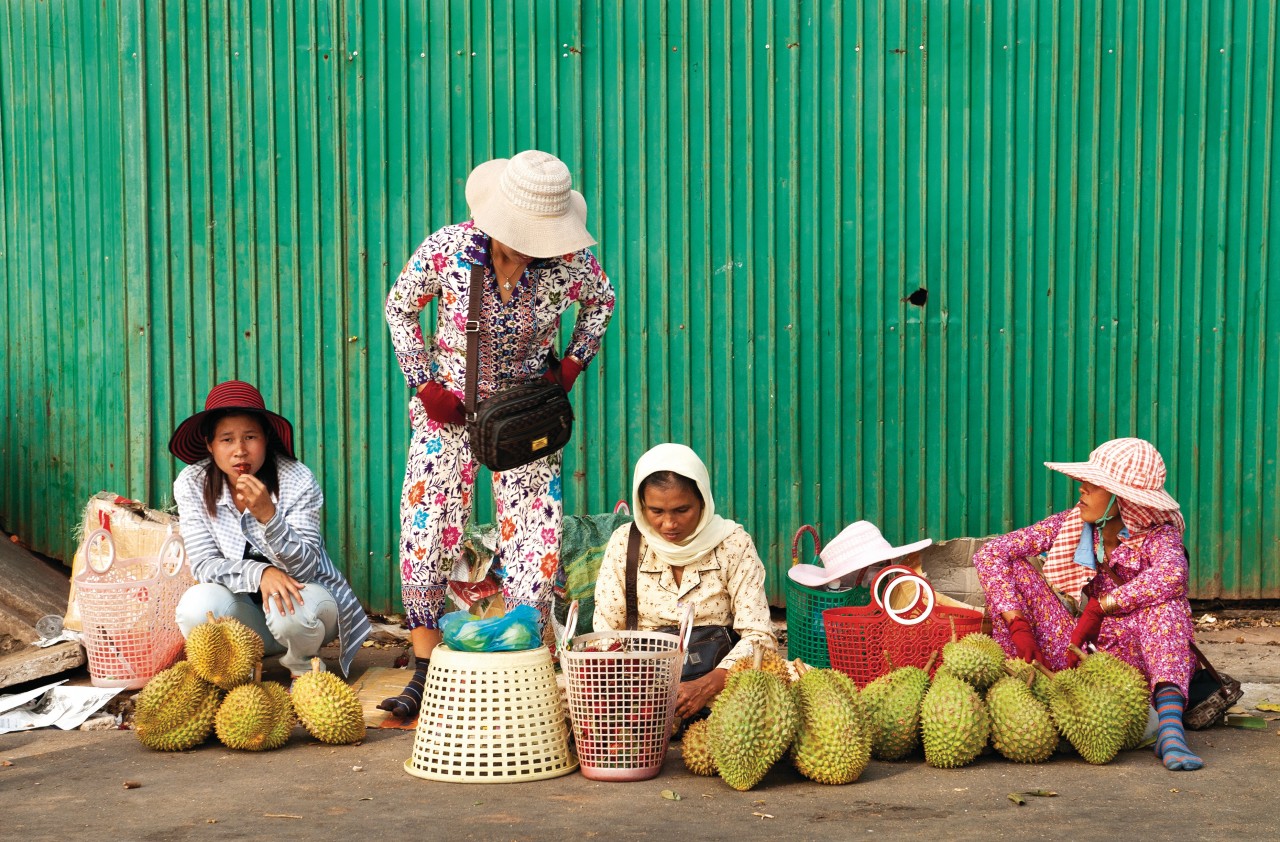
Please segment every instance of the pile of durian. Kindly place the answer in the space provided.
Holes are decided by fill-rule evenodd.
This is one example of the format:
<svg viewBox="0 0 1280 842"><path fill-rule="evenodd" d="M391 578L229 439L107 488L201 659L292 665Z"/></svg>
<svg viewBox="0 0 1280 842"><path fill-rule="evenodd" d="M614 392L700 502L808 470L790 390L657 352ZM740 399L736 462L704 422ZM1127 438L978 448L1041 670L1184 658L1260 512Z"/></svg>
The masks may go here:
<svg viewBox="0 0 1280 842"><path fill-rule="evenodd" d="M798 772L820 783L841 784L856 781L871 757L870 733L857 687L847 676L833 669L812 669L797 661L795 669L799 679L793 680L791 665L775 653L757 649L752 660L742 659L735 664L707 719L692 723L683 733L682 748L684 764L697 775L719 775L730 787L745 792L758 784L776 762L788 753Z"/></svg>
<svg viewBox="0 0 1280 842"><path fill-rule="evenodd" d="M1088 763L1103 764L1142 741L1148 717L1148 683L1140 671L1109 653L1080 653L1080 666L1055 673L1006 656L1000 646L987 634L975 633L943 646L943 662L930 681L933 657L925 667L903 666L869 683L861 692L842 672L794 663L799 679L792 681L790 665L774 653L757 653L754 660L736 663L708 719L691 724L683 733L683 762L693 774L718 775L732 788L745 791L757 785L785 753L802 775L820 783L841 784L856 781L872 758L889 761L906 759L922 748L926 763L937 768L957 768L973 762L990 744L1000 755L1020 763L1045 762L1069 743Z"/></svg>
<svg viewBox="0 0 1280 842"><path fill-rule="evenodd" d="M263 642L259 634L233 618L214 618L210 612L208 621L193 629L186 640L186 659L153 677L135 699L134 731L143 746L160 751L185 751L204 743L213 732L229 748L248 751L267 751L285 746L299 720L317 740L332 744L349 744L363 739L366 732L360 703L353 690L338 677L322 670L320 659L312 659L312 672L296 677L291 691L275 681L261 681Z"/></svg>

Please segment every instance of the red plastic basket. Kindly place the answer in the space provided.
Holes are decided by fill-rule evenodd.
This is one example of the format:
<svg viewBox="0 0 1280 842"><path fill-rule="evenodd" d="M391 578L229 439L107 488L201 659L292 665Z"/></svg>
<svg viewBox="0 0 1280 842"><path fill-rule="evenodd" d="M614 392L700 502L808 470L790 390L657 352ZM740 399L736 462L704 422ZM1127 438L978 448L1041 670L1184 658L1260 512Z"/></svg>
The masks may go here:
<svg viewBox="0 0 1280 842"><path fill-rule="evenodd" d="M894 668L906 666L926 667L930 656L951 640L953 623L957 638L980 630L983 618L982 612L962 608L936 606L932 590L922 578L912 576L921 585L920 599L907 609L895 611L898 620L882 607L879 598L875 598L872 605L827 609L822 613L832 667L849 676L860 688ZM873 588L873 596L878 597L877 588Z"/></svg>

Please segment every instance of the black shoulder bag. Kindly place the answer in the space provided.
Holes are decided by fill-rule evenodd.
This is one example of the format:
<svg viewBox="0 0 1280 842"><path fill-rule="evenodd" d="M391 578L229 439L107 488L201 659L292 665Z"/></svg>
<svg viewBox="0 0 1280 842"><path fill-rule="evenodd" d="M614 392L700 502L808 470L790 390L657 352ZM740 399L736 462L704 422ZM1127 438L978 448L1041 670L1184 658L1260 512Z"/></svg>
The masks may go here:
<svg viewBox="0 0 1280 842"><path fill-rule="evenodd" d="M742 637L731 627L718 625L694 626L691 632L681 676L682 682L700 678L715 668ZM626 574L626 629L636 631L638 623L637 590L640 532L633 522L629 533ZM659 631L679 635L679 630L675 625L656 629Z"/></svg>
<svg viewBox="0 0 1280 842"><path fill-rule="evenodd" d="M566 393L560 385L542 379L520 384L492 395L477 405L478 358L480 353L480 320L483 291L483 267L473 264L471 268L469 315L465 328L467 343L465 398L464 404L471 447L475 458L494 472L516 468L558 451L566 445L571 437L574 414Z"/></svg>

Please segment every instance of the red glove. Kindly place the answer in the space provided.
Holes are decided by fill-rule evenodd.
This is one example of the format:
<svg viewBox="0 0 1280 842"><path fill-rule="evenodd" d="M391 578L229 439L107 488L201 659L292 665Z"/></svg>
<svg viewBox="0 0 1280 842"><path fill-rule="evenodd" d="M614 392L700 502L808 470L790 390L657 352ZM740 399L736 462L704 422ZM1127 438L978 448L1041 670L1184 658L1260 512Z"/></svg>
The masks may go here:
<svg viewBox="0 0 1280 842"><path fill-rule="evenodd" d="M560 385L567 394L583 369L583 364L573 357L567 357L559 362L558 368L549 368L543 376L548 381Z"/></svg>
<svg viewBox="0 0 1280 842"><path fill-rule="evenodd" d="M1076 624L1071 636L1071 645L1080 649L1086 644L1096 641L1104 615L1100 601L1092 598L1087 604ZM1068 668L1074 668L1080 659L1074 652L1068 651Z"/></svg>
<svg viewBox="0 0 1280 842"><path fill-rule="evenodd" d="M463 404L454 394L435 381L429 381L418 388L417 396L422 403L429 418L443 424L465 425L465 412Z"/></svg>
<svg viewBox="0 0 1280 842"><path fill-rule="evenodd" d="M1044 657L1037 643L1029 623L1024 616L1018 615L1007 623L1011 639L1019 658L1029 663L1037 661L1044 662Z"/></svg>
<svg viewBox="0 0 1280 842"><path fill-rule="evenodd" d="M566 393L570 392L576 380L583 369L582 363L570 355L561 361L559 376L559 381Z"/></svg>

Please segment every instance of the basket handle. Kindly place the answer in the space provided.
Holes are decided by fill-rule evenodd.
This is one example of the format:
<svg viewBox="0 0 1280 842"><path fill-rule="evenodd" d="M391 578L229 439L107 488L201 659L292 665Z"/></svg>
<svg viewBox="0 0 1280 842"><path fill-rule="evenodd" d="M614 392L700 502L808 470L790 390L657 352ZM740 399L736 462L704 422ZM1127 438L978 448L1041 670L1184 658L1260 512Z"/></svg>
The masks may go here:
<svg viewBox="0 0 1280 842"><path fill-rule="evenodd" d="M901 625L910 626L924 622L931 614L936 604L936 595L928 581L918 574L912 573L894 578L885 589L882 607L891 620ZM927 596L925 608L918 616L908 619L901 619L902 615L914 609L918 603L913 603L909 606L902 609L893 609L889 604L889 596L892 590L904 582L913 582L917 584L922 598Z"/></svg>
<svg viewBox="0 0 1280 842"><path fill-rule="evenodd" d="M167 536L158 553L159 567L170 578L177 576L186 562L185 542L170 524Z"/></svg>
<svg viewBox="0 0 1280 842"><path fill-rule="evenodd" d="M915 575L915 570L904 565L891 565L882 569L876 576L871 587L871 596L873 604L884 611L886 607L880 595L880 588L888 577L900 574Z"/></svg>
<svg viewBox="0 0 1280 842"><path fill-rule="evenodd" d="M688 646L694 626L694 618L695 610L692 602L682 605L679 628L680 646L679 651L683 653L688 650Z"/></svg>
<svg viewBox="0 0 1280 842"><path fill-rule="evenodd" d="M93 531L85 539L82 550L87 568L98 574L106 573L114 563L116 558L116 550L113 539L109 531L100 528ZM105 564L100 566L94 562L90 549L96 541L105 541L107 552Z"/></svg>
<svg viewBox="0 0 1280 842"><path fill-rule="evenodd" d="M616 503L613 509L613 514L624 513L629 516L632 514L628 503L625 499L619 499Z"/></svg>
<svg viewBox="0 0 1280 842"><path fill-rule="evenodd" d="M579 601L575 599L570 605L567 612L565 624L560 646L561 651L571 651L572 643L575 634L579 610Z"/></svg>
<svg viewBox="0 0 1280 842"><path fill-rule="evenodd" d="M792 566L799 564L799 545L802 535L807 533L812 537L814 548L814 554L819 557L819 564L821 564L820 556L822 544L817 529L813 526L809 524L803 524L796 532L793 538L792 545Z"/></svg>

